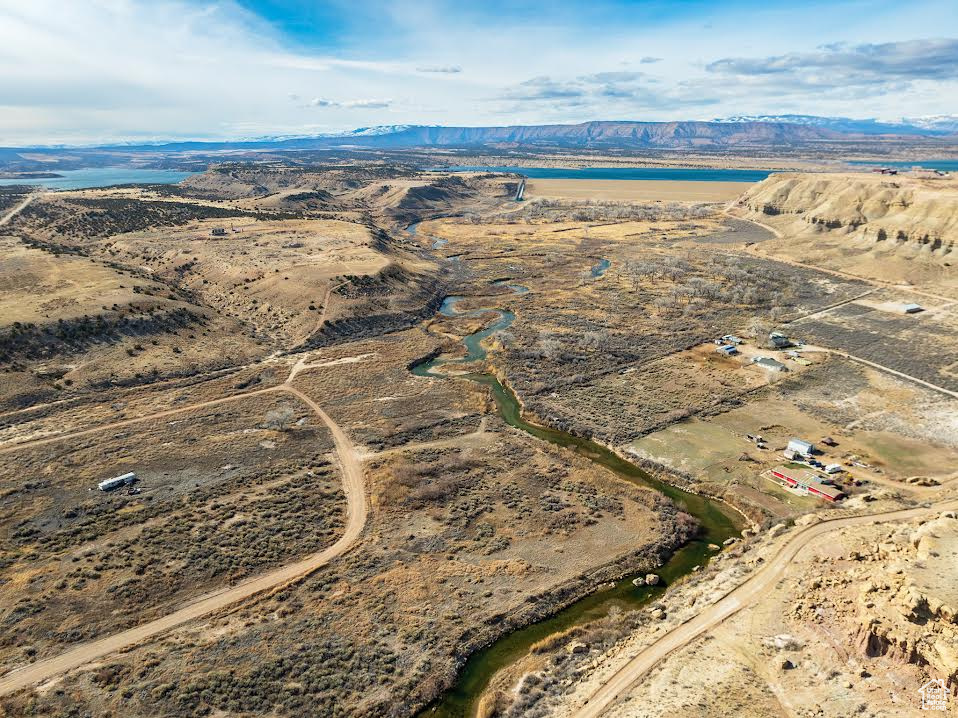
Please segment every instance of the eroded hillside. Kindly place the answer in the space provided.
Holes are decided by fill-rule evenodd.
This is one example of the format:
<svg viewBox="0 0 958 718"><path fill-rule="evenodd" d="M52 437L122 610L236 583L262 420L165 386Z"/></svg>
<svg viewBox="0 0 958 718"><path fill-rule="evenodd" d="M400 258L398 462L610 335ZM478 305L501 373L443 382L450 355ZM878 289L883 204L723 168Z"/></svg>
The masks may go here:
<svg viewBox="0 0 958 718"><path fill-rule="evenodd" d="M770 225L785 239L755 249L877 279L955 290L956 282L951 266L958 237L958 181L949 177L909 175L895 176L862 173L828 174L783 173L773 175L753 187L738 200L735 210L748 218Z"/></svg>

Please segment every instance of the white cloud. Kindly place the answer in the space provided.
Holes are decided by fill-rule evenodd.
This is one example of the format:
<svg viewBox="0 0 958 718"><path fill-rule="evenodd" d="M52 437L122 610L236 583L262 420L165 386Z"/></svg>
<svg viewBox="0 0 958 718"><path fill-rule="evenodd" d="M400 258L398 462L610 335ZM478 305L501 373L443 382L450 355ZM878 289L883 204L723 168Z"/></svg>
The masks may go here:
<svg viewBox="0 0 958 718"><path fill-rule="evenodd" d="M337 130L377 121L371 112L387 110L391 102L380 99L383 89L395 85L395 74L416 74L414 69L395 62L369 62L287 51L270 29L230 3L202 6L176 0L86 0L77 3L34 0L27 2L0 0L0 145L73 142L165 136L221 137L225 126L310 124L301 99L319 86L339 91L346 88L357 95L324 105L335 111L328 119ZM36 119L24 124L25 115Z"/></svg>
<svg viewBox="0 0 958 718"><path fill-rule="evenodd" d="M380 109L389 107L392 101L385 99L360 99L337 101L320 98L314 98L307 104L311 107L326 108L349 108L372 109Z"/></svg>
<svg viewBox="0 0 958 718"><path fill-rule="evenodd" d="M441 65L439 66L422 66L416 68L417 72L426 73L457 74L462 72L462 67L457 65Z"/></svg>
<svg viewBox="0 0 958 718"><path fill-rule="evenodd" d="M707 12L653 23L640 14L585 31L580 24L564 24L561 16L513 18L429 0L391 0L380 7L382 27L354 37L339 50L310 51L283 38L275 28L228 0L0 0L0 146L165 137L222 138L237 132L296 133L298 128L348 129L378 124L494 124L582 121L592 119L695 119L720 115L794 112L883 117L958 113L958 88L948 73L954 54L950 41L922 41L932 16L936 34L958 37L953 0L919 0L862 13L845 0L808 10L804 6L768 7L739 12L717 4ZM908 67L923 67L925 75L916 79ZM856 73L878 81L855 84Z"/></svg>

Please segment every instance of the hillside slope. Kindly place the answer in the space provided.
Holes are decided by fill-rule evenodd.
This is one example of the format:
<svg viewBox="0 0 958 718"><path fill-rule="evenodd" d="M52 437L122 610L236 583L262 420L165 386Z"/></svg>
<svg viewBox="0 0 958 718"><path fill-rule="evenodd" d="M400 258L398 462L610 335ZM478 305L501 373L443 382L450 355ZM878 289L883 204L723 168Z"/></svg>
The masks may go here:
<svg viewBox="0 0 958 718"><path fill-rule="evenodd" d="M850 235L879 242L888 240L941 257L952 252L958 235L958 181L942 179L926 180L909 177L890 178L878 175L854 174L776 174L753 187L740 201L751 213L773 224L788 226L793 229L815 228Z"/></svg>
<svg viewBox="0 0 958 718"><path fill-rule="evenodd" d="M744 217L768 225L780 233L781 238L752 248L757 252L785 259L790 259L890 282L919 285L954 295L958 292L958 272L954 267L958 237L958 180L951 178L926 178L908 175L892 177L862 173L832 174L783 173L774 175L750 188L738 201L734 211Z"/></svg>

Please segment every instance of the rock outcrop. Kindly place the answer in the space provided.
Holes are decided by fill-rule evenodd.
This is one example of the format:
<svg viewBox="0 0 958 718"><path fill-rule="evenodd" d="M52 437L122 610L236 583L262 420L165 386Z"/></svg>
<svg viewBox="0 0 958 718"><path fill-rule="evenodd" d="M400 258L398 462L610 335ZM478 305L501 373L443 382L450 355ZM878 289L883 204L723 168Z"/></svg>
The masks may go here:
<svg viewBox="0 0 958 718"><path fill-rule="evenodd" d="M958 583L953 572L958 553L958 521L953 513L946 513L909 531L899 531L887 540L861 552L861 560L872 562L871 578L861 584L858 601L858 631L856 642L859 652L866 657L881 656L929 668L933 674L947 679L952 686L958 682Z"/></svg>
<svg viewBox="0 0 958 718"><path fill-rule="evenodd" d="M864 174L815 174L783 173L773 175L750 189L739 201L747 216L794 234L825 232L866 242L866 246L882 243L941 259L954 252L958 233L958 181L948 178L929 179L906 176L888 176Z"/></svg>

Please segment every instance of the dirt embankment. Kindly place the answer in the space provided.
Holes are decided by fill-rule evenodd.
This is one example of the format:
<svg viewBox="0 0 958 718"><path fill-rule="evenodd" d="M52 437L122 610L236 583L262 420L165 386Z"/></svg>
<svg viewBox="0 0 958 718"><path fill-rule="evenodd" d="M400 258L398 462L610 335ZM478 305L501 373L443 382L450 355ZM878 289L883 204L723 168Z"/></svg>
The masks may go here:
<svg viewBox="0 0 958 718"><path fill-rule="evenodd" d="M958 233L958 180L943 177L893 176L860 173L850 174L810 174L785 173L773 175L751 188L737 203L752 218L793 233L824 232L865 240L870 244L885 242L916 251L930 258L941 259L953 252Z"/></svg>

